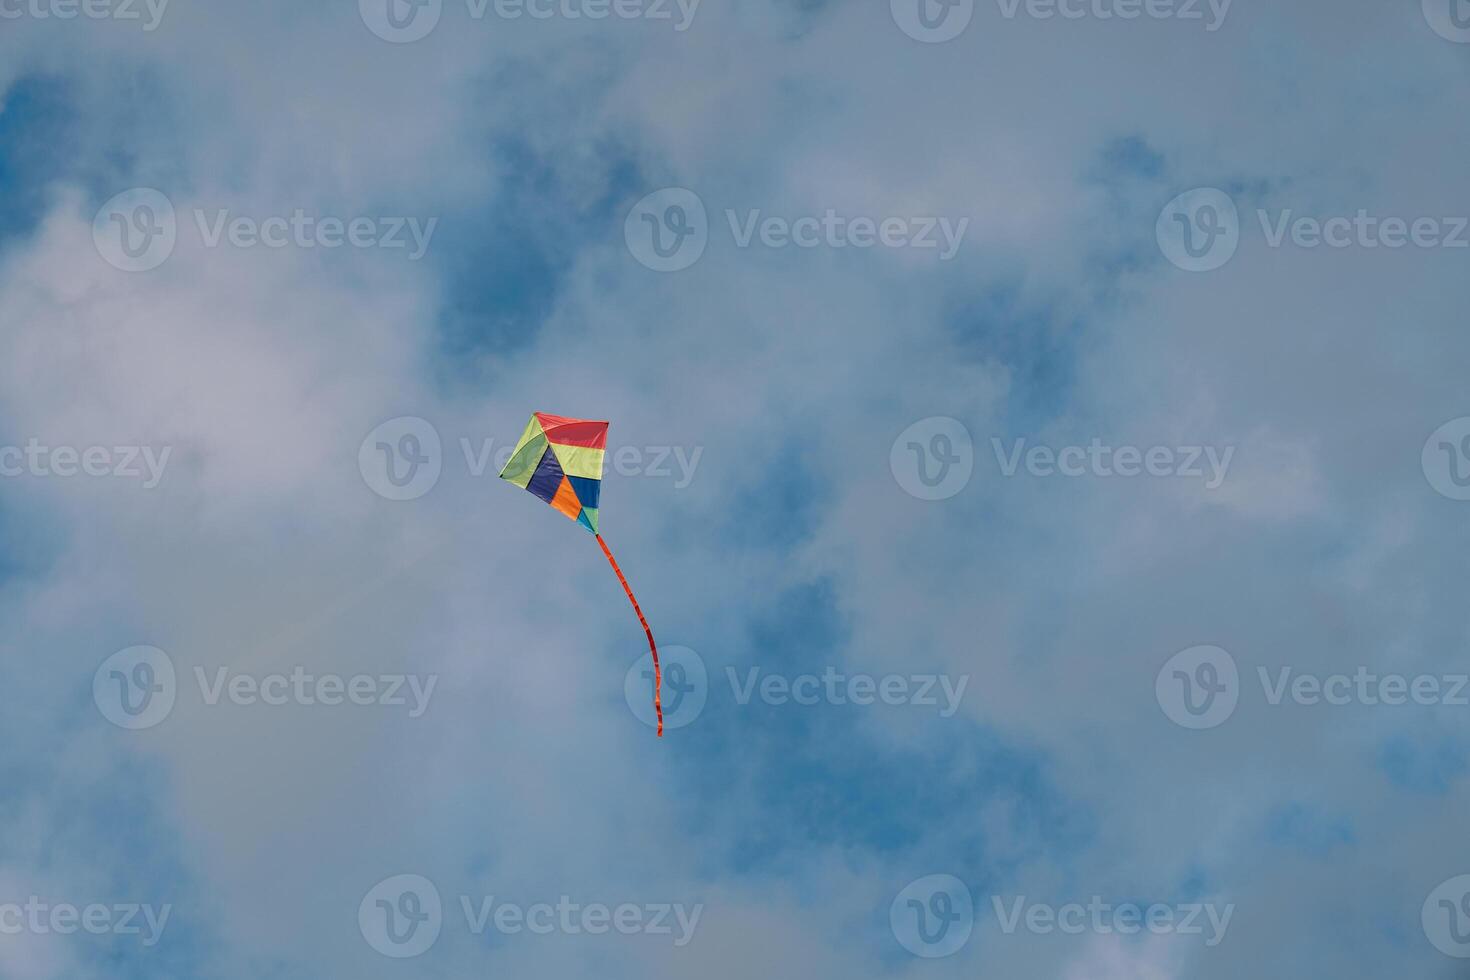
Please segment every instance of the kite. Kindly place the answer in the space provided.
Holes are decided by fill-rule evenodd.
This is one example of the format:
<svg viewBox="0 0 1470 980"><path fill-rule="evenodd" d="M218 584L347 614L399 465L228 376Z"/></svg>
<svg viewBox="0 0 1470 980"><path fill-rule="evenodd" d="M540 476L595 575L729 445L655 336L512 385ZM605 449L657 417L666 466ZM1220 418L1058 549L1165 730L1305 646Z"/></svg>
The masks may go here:
<svg viewBox="0 0 1470 980"><path fill-rule="evenodd" d="M622 572L599 531L599 497L609 422L579 419L534 412L499 477L529 491L594 534L598 543L620 582L647 636L654 665L654 704L657 717L657 735L662 738L661 677L658 654L652 632Z"/></svg>

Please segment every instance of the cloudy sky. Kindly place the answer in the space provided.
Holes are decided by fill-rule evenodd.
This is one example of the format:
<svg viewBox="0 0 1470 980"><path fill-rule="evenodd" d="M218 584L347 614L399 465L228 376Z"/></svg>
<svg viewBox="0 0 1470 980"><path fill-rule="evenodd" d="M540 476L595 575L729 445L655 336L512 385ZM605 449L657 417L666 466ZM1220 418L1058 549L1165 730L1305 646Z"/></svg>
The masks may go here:
<svg viewBox="0 0 1470 980"><path fill-rule="evenodd" d="M1460 0L429 0L0 0L0 735L0 976L9 980L293 980L512 976L966 978L1465 977L1470 954L1470 754L1465 557L1470 546L1469 276L1470 3ZM611 421L600 522L663 648L668 731L653 735L643 631L591 536L496 474L533 410Z"/></svg>

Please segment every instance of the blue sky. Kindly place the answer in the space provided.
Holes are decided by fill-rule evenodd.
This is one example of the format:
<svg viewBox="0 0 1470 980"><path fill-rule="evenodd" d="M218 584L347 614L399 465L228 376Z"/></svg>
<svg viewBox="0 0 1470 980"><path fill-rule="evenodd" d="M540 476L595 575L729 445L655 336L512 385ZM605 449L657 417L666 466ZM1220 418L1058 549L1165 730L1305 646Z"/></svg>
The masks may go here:
<svg viewBox="0 0 1470 980"><path fill-rule="evenodd" d="M1464 833L1470 750L1454 689L1470 634L1462 594L1470 510L1454 478L1470 461L1465 383L1464 169L1470 54L1446 2L1219 4L1123 19L1128 0L1014 6L1004 1L632 3L599 20L597 2L511 3L136 4L141 16L54 17L59 0L28 0L0 21L0 554L0 978L441 978L486 975L1174 978L1459 976L1470 944ZM494 475L533 410L612 421L600 521L662 645L694 650L705 675L703 710L656 741L623 694L645 642L614 578L586 533ZM699 908L690 936L476 928L461 903L553 904ZM424 708L209 695L215 677L292 675L433 681ZM1224 932L1005 929L1015 901L1056 911L1074 903L1230 910ZM385 956L373 897L403 874L431 882L443 905L437 938L414 957ZM1220 478L1047 469L1025 455L1096 446L1222 457ZM109 702L115 654L155 647L173 668L172 707L133 731ZM1239 231L1217 268L1198 269L1167 235L1180 194L1203 187L1235 211ZM158 938L9 925L8 906L170 908ZM1433 704L1270 696L1283 670L1310 683L1362 672L1434 681ZM1170 694L1200 647L1227 652L1234 709L1200 728ZM907 928L947 874L972 904L968 939L941 957ZM740 693L742 684L831 675L905 685L898 704ZM1357 216L1432 222L1440 241L1387 248L1359 229L1337 248L1290 229ZM400 501L374 461L405 432L433 435L435 479ZM101 452L107 474L77 473L54 454L10 472L29 445ZM935 500L913 466L938 466L943 445L970 473ZM298 214L316 230L272 248L249 237ZM321 244L330 222L367 222L368 246ZM899 229L900 244L860 244L854 218ZM143 227L169 229L131 258L123 248ZM1190 209L1184 226L1204 237L1216 212ZM677 243L665 270L650 229Z"/></svg>

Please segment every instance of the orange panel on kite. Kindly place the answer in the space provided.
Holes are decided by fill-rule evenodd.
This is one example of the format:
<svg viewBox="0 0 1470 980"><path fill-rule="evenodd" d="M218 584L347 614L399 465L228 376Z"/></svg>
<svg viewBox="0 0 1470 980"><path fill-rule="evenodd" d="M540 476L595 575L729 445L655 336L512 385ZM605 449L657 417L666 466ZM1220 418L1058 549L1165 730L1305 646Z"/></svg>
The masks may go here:
<svg viewBox="0 0 1470 980"><path fill-rule="evenodd" d="M575 521L583 507L568 479L563 477L555 495L550 502L551 506L560 511Z"/></svg>

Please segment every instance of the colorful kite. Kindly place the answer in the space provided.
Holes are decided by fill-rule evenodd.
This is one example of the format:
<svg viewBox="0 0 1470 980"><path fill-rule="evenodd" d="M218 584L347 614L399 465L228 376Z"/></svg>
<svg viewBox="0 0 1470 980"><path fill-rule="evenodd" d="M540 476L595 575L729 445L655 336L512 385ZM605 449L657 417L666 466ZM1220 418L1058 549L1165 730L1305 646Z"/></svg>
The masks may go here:
<svg viewBox="0 0 1470 980"><path fill-rule="evenodd" d="M657 735L662 737L661 676L658 654L651 630L624 576L599 532L598 509L608 422L568 418L535 411L499 477L529 491L593 533L629 599L647 636L654 664L654 704L657 717Z"/></svg>

